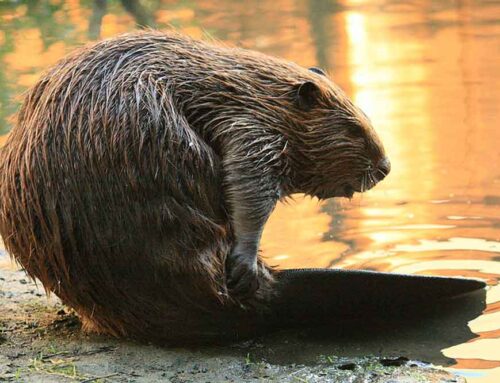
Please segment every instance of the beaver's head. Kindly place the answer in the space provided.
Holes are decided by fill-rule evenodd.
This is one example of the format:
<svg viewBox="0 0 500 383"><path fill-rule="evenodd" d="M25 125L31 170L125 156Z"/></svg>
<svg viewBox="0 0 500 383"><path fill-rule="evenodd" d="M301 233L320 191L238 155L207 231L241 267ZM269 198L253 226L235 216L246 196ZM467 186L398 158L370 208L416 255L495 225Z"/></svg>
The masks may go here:
<svg viewBox="0 0 500 383"><path fill-rule="evenodd" d="M319 198L344 197L351 198L355 192L364 192L386 177L390 170L390 163L380 140L366 115L350 101L344 93L328 79L324 72L316 68L309 68L308 79L297 84L293 95L296 108L300 111L300 124L301 158L298 162L303 164L295 172L299 180L298 190Z"/></svg>

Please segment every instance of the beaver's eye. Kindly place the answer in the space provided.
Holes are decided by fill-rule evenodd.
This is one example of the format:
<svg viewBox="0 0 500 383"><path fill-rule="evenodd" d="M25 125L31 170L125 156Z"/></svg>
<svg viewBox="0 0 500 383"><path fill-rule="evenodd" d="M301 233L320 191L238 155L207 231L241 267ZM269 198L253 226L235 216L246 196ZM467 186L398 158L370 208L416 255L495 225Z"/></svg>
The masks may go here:
<svg viewBox="0 0 500 383"><path fill-rule="evenodd" d="M357 125L349 125L347 129L349 135L350 135L357 138L362 138L364 134L363 128L361 126Z"/></svg>

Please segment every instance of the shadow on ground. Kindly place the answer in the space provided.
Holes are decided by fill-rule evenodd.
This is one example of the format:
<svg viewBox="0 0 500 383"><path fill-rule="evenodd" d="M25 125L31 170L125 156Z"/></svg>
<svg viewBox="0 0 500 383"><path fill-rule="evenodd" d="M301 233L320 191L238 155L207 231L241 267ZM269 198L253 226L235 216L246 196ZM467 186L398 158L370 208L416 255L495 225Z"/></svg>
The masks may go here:
<svg viewBox="0 0 500 383"><path fill-rule="evenodd" d="M47 299L43 291L30 282L21 271L0 269L0 381L59 382L244 382L248 381L317 382L463 382L463 379L434 368L431 363L448 366L453 361L442 355L441 350L475 337L467 326L467 322L477 316L484 307L484 291L466 295L417 313L413 312L400 313L392 319L390 314L369 322L365 316L360 323L354 317L351 321L311 330L293 330L277 332L250 341L224 346L185 349L160 347L81 333L79 320L54 298Z"/></svg>

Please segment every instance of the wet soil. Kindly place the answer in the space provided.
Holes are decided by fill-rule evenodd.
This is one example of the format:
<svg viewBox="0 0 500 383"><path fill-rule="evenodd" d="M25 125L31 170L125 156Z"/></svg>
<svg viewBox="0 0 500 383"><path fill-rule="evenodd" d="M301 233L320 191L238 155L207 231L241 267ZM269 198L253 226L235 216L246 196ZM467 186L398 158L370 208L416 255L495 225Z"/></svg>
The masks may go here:
<svg viewBox="0 0 500 383"><path fill-rule="evenodd" d="M54 297L47 298L42 288L38 287L28 279L22 271L0 268L0 381L31 382L271 382L403 382L464 382L464 379L435 368L429 364L408 359L400 355L346 357L332 354L317 354L305 364L291 362L289 355L299 353L308 347L304 339L298 340L291 334L281 334L224 347L206 347L198 349L165 348L123 340L83 333L78 318Z"/></svg>

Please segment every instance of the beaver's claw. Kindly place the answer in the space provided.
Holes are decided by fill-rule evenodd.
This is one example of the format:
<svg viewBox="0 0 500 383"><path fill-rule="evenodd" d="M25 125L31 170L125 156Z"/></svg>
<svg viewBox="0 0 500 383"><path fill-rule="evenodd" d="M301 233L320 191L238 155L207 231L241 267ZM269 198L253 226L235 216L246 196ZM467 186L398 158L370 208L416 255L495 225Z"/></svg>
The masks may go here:
<svg viewBox="0 0 500 383"><path fill-rule="evenodd" d="M258 269L255 255L246 253L239 251L233 251L226 261L227 285L230 295L234 298L240 301L243 301L254 296L259 287L259 282Z"/></svg>

